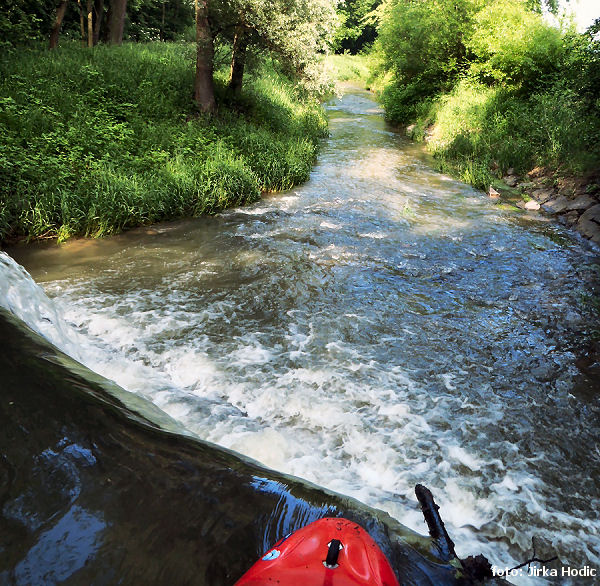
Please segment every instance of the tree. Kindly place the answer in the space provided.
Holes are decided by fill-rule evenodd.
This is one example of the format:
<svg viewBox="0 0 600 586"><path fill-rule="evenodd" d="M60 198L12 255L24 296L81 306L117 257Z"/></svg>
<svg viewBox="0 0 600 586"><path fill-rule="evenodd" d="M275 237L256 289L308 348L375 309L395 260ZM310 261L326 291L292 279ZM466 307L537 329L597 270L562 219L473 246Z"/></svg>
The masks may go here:
<svg viewBox="0 0 600 586"><path fill-rule="evenodd" d="M21 45L44 38L48 38L51 31L52 25L55 21L56 9L57 4L44 0L11 0L3 2L3 6L0 12L0 50L4 45L11 46Z"/></svg>
<svg viewBox="0 0 600 586"><path fill-rule="evenodd" d="M211 5L211 19L220 25L214 34L221 34L233 42L230 85L231 90L238 94L241 89L247 49L251 46L272 52L294 75L307 78L313 75L314 66L323 54L327 52L338 22L335 10L337 0L230 0L229 2Z"/></svg>
<svg viewBox="0 0 600 586"><path fill-rule="evenodd" d="M159 40L164 41L173 40L179 35L190 29L194 21L194 2L189 0L142 0L128 0L127 10L128 18L126 35L130 40L143 41Z"/></svg>
<svg viewBox="0 0 600 586"><path fill-rule="evenodd" d="M560 30L546 22L541 15L532 11L524 0L492 0L475 15L473 32L466 44L471 58L470 75L490 85L500 83L512 86L518 86L527 91L539 90L544 84L553 82L555 74L559 69L563 51L563 42Z"/></svg>
<svg viewBox="0 0 600 586"><path fill-rule="evenodd" d="M127 0L112 0L111 5L109 23L109 41L111 44L122 45L124 28L127 9Z"/></svg>
<svg viewBox="0 0 600 586"><path fill-rule="evenodd" d="M61 0L56 9L56 13L53 26L51 32L49 43L49 49L53 49L56 48L65 13L67 8L68 0Z"/></svg>
<svg viewBox="0 0 600 586"><path fill-rule="evenodd" d="M87 46L91 48L93 45L93 29L94 31L93 22L93 0L87 0L86 10L87 16Z"/></svg>
<svg viewBox="0 0 600 586"><path fill-rule="evenodd" d="M244 23L236 27L233 41L229 88L235 94L239 94L242 88L244 69L245 69L246 53L250 35Z"/></svg>
<svg viewBox="0 0 600 586"><path fill-rule="evenodd" d="M194 99L201 111L205 113L214 113L216 110L216 103L214 94L213 75L214 50L212 33L208 18L208 0L195 0L196 44L197 48L196 63L196 72L194 90Z"/></svg>
<svg viewBox="0 0 600 586"><path fill-rule="evenodd" d="M340 25L335 35L335 51L341 53L347 51L352 54L356 54L374 42L377 32L374 20L371 15L377 8L381 4L381 0L346 0L339 5L338 14L340 18Z"/></svg>
<svg viewBox="0 0 600 586"><path fill-rule="evenodd" d="M93 31L93 46L97 45L100 39L101 28L104 16L104 0L95 0L94 5L94 15L95 17Z"/></svg>
<svg viewBox="0 0 600 586"><path fill-rule="evenodd" d="M459 76L468 66L466 51L466 43L473 31L473 20L481 0L439 0L432 2L425 0L416 0L409 2L402 0L384 0L378 11L379 31L376 47L384 69L391 74L392 80L387 86L382 97L389 116L396 121L403 122L413 117L416 104L451 88Z"/></svg>

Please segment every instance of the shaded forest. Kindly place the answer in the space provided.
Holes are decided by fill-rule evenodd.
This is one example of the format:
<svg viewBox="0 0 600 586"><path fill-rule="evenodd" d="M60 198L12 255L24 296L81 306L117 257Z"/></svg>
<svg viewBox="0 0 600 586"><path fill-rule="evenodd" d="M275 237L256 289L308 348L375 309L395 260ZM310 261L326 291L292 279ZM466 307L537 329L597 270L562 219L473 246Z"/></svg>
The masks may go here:
<svg viewBox="0 0 600 586"><path fill-rule="evenodd" d="M320 65L338 21L332 2L281 1L275 4L257 0L233 2L172 1L161 3L118 0L102 2L18 0L1 16L0 31L3 41L0 90L0 127L3 133L0 154L0 240L23 238L67 238L73 235L101 235L166 219L206 213L256 200L262 192L286 189L306 179L327 126L317 99L330 88Z"/></svg>

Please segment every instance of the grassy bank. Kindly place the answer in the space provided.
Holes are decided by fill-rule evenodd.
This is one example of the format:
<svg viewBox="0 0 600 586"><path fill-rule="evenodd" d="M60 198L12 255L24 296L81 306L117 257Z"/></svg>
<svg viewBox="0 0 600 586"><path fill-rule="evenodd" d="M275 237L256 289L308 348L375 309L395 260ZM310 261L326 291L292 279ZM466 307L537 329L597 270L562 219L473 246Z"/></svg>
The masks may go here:
<svg viewBox="0 0 600 586"><path fill-rule="evenodd" d="M393 122L410 127L414 138L426 139L441 168L480 188L486 189L510 169L521 175L537 166L565 175L585 175L600 169L600 56L599 21L583 34L566 24L559 28L544 18L532 3L521 0L460 0L441 0L435 3L407 3L400 0L389 0L380 11L379 35L373 57L376 64L373 85L378 89L388 118Z"/></svg>
<svg viewBox="0 0 600 586"><path fill-rule="evenodd" d="M536 94L526 95L507 88L491 87L464 79L449 93L420 105L414 124L410 129L412 136L418 140L426 140L440 168L481 189L485 190L512 167L520 176L536 167L545 167L562 175L585 175L598 170L600 166L600 121L589 113L584 102L563 87L550 88Z"/></svg>
<svg viewBox="0 0 600 586"><path fill-rule="evenodd" d="M370 65L368 56L364 55L336 54L329 54L326 59L327 67L331 74L332 78L338 81L352 81L363 85L367 85L367 81L371 74Z"/></svg>
<svg viewBox="0 0 600 586"><path fill-rule="evenodd" d="M307 179L327 123L316 101L299 96L292 83L266 63L246 77L243 97L234 103L226 97L224 74L216 76L221 106L216 119L197 117L192 100L194 45L155 43L85 49L73 44L52 52L33 50L3 54L0 63L0 242L17 237L57 237L61 240L73 235L102 236L131 227L183 216L209 213L259 199L261 191L283 190Z"/></svg>

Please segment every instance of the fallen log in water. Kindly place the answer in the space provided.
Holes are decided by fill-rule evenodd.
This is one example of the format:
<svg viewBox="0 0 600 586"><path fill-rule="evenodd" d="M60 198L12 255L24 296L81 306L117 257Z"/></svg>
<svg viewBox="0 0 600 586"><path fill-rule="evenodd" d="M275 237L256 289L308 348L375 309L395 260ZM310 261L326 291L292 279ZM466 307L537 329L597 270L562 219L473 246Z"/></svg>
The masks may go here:
<svg viewBox="0 0 600 586"><path fill-rule="evenodd" d="M0 312L0 584L206 584L210 586L234 583L270 545L287 534L322 516L343 516L362 525L382 548L403 584L454 584L455 569L445 559L433 557L431 540L411 532L384 513L292 477L277 473L235 453L189 436L159 410L71 360L8 313Z"/></svg>

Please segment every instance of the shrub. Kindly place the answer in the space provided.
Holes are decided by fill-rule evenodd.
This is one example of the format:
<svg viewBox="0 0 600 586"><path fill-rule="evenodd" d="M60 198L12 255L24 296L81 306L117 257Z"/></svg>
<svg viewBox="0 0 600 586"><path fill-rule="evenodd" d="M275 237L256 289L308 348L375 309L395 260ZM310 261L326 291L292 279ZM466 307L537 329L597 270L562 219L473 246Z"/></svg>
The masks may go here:
<svg viewBox="0 0 600 586"><path fill-rule="evenodd" d="M503 83L529 90L536 89L553 82L558 69L562 53L561 31L545 22L541 15L531 12L523 0L494 0L477 13L474 18L474 31L465 44L474 57L470 69L471 75L487 83Z"/></svg>
<svg viewBox="0 0 600 586"><path fill-rule="evenodd" d="M423 99L430 99L440 92L450 89L465 66L465 40L471 33L473 17L478 4L475 0L441 0L437 2L405 2L401 0L391 0L382 4L380 11L379 37L374 48L379 55L382 68L390 73L391 79L384 92L383 100L389 119L398 122L407 122L414 113L416 105Z"/></svg>
<svg viewBox="0 0 600 586"><path fill-rule="evenodd" d="M412 136L421 137L434 127L427 144L442 168L479 187L487 189L495 174L502 175L510 166L523 173L536 165L548 166L565 172L578 173L600 168L600 42L594 28L582 35L552 27L523 0L489 0L480 3L416 2L405 3L398 0L388 0L381 11L378 76L384 81L381 99L389 119L400 122L416 122ZM462 14L464 22L458 23L455 38L448 31L448 23L455 23L457 14Z"/></svg>
<svg viewBox="0 0 600 586"><path fill-rule="evenodd" d="M305 96L269 62L263 60L254 71L240 102L221 107L218 118L197 117L191 97L194 71L193 47L181 44L153 43L84 49L72 44L50 53L38 49L13 53L0 64L0 242L10 235L27 237L84 235L101 236L134 226L192 214L214 213L230 205L241 205L258 199L261 190L284 190L307 178L321 137L327 132L324 116L315 99Z"/></svg>

